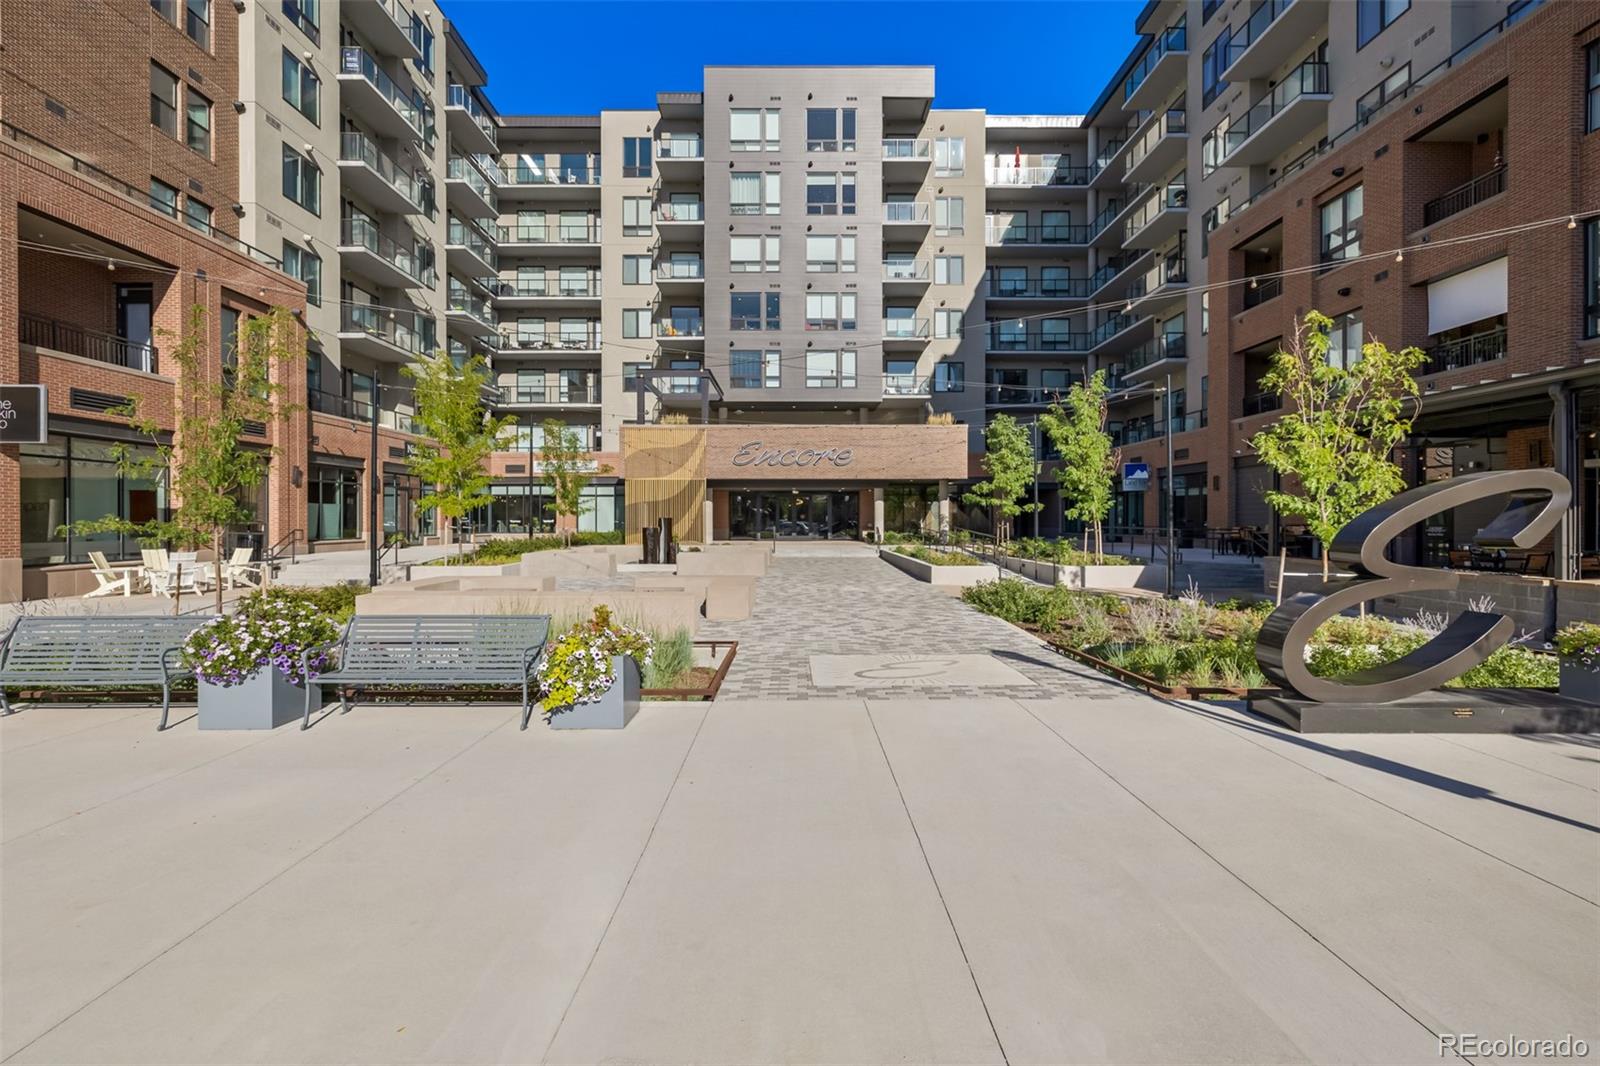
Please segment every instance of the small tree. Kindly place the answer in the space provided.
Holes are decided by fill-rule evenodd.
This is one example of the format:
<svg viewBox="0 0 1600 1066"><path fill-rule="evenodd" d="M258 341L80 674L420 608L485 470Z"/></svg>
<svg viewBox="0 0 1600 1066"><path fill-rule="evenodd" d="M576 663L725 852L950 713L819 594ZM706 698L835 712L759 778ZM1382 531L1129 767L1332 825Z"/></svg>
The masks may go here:
<svg viewBox="0 0 1600 1066"><path fill-rule="evenodd" d="M1120 456L1106 430L1108 389L1104 370L1098 370L1087 382L1073 385L1068 394L1065 409L1054 403L1041 418L1041 425L1061 457L1061 464L1056 473L1063 497L1069 501L1064 514L1088 524L1092 530L1095 554L1104 554L1102 524L1113 506L1114 478Z"/></svg>
<svg viewBox="0 0 1600 1066"><path fill-rule="evenodd" d="M1020 502L1035 478L1036 462L1029 432L1011 416L1000 414L990 422L985 432L986 451L982 461L987 478L962 495L965 503L989 507L994 522L997 545L1009 541L1012 522L1016 515L1037 510L1038 504Z"/></svg>
<svg viewBox="0 0 1600 1066"><path fill-rule="evenodd" d="M300 329L286 308L277 307L263 315L240 318L233 352L223 352L213 369L210 360L208 318L203 306L192 307L182 332L158 331L160 336L175 339L165 355L177 380L177 409L171 438L164 440L161 424L134 399L112 411L124 417L132 429L151 440L154 454L141 456L122 443L111 446L114 462L125 476L167 485L169 497L169 515L139 522L113 515L73 523L71 528L81 534L113 532L134 537L147 546L168 543L189 549L210 548L220 568L227 531L257 518L246 502L269 472L273 449L241 445L240 438L248 429L285 420L293 407L280 401L279 369L304 356ZM216 581L215 608L222 613L223 592L221 580Z"/></svg>
<svg viewBox="0 0 1600 1066"><path fill-rule="evenodd" d="M487 463L505 430L516 421L512 416L493 416L485 406L483 393L490 376L485 361L478 355L460 365L443 353L420 357L401 371L414 380L415 414L412 421L429 440L419 443L408 460L409 470L431 489L418 501L421 506L435 508L448 519L459 519L475 508L492 502L486 490L492 480ZM464 542L458 542L458 556L464 554Z"/></svg>
<svg viewBox="0 0 1600 1066"><path fill-rule="evenodd" d="M1300 491L1268 490L1266 500L1282 515L1302 517L1323 548L1323 574L1328 577L1327 550L1338 530L1361 513L1405 488L1404 477L1391 452L1409 433L1420 406L1419 388L1411 374L1426 358L1415 346L1393 352L1376 340L1364 343L1359 359L1347 368L1328 363L1331 318L1312 310L1297 329L1291 349L1277 352L1261 386L1284 399L1284 414L1253 437L1251 443L1263 461L1279 475L1292 478Z"/></svg>
<svg viewBox="0 0 1600 1066"><path fill-rule="evenodd" d="M565 515L576 519L582 508L584 490L595 475L611 473L611 467L607 465L595 466L588 453L583 437L576 429L555 419L548 419L543 425L543 445L539 454L542 482L551 489L554 511L558 517ZM571 530L564 530L565 542L571 544Z"/></svg>

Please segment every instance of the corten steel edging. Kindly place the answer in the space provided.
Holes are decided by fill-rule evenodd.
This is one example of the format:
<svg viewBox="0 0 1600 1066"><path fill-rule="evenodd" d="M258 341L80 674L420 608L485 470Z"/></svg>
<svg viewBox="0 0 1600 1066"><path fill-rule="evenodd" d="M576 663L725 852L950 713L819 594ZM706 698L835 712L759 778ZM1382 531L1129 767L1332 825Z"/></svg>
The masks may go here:
<svg viewBox="0 0 1600 1066"><path fill-rule="evenodd" d="M695 647L709 647L714 656L718 648L727 647L728 651L722 660L710 683L704 688L694 689L640 688L641 697L647 696L707 701L715 699L734 659L738 645L738 641L693 641Z"/></svg>
<svg viewBox="0 0 1600 1066"><path fill-rule="evenodd" d="M1081 650L1046 639L1046 645L1064 657L1073 659L1118 679L1147 689L1163 698L1176 699L1194 699L1204 696L1224 696L1234 698L1244 698L1252 691L1276 694L1277 690L1252 690L1241 687L1217 686L1192 686L1168 687L1152 679L1109 663Z"/></svg>

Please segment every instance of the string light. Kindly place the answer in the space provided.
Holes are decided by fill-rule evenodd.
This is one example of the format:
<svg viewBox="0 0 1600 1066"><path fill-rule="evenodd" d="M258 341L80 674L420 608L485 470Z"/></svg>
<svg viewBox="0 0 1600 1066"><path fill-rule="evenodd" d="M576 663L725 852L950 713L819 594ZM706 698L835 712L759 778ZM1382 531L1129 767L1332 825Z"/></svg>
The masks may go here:
<svg viewBox="0 0 1600 1066"><path fill-rule="evenodd" d="M1568 231L1577 229L1576 216L1569 216L1567 227Z"/></svg>

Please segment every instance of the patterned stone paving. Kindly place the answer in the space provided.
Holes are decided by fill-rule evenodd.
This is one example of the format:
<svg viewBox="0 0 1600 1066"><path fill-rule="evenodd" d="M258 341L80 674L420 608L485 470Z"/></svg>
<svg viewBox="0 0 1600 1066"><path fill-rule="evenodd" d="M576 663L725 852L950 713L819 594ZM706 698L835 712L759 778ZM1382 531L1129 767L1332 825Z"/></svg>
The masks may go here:
<svg viewBox="0 0 1600 1066"><path fill-rule="evenodd" d="M791 700L913 696L931 702L1003 696L1026 700L1066 697L1110 700L1127 694L1118 685L1054 653L1023 631L967 607L957 597L917 581L871 554L814 557L786 555L780 550L768 575L757 582L755 609L750 620L706 623L697 639L738 639L738 653L720 692L720 699L770 698ZM867 655L989 654L1033 681L1034 685L942 685L910 691L891 684L817 688L812 684L811 655Z"/></svg>

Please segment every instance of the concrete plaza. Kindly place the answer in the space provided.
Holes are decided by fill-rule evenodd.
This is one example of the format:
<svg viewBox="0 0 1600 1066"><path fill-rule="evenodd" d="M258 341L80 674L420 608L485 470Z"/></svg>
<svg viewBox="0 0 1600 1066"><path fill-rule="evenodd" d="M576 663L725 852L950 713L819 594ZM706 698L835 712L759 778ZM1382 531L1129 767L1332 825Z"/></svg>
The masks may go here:
<svg viewBox="0 0 1600 1066"><path fill-rule="evenodd" d="M625 732L517 732L514 710L496 707L362 707L303 732L201 734L190 721L157 736L152 709L33 708L0 723L0 1056L8 1062L1437 1062L1439 1034L1579 1036L1600 1047L1600 748L1592 738L1402 736L1308 739L1215 707L1169 705L1108 684L1111 699L817 699L647 705Z"/></svg>

